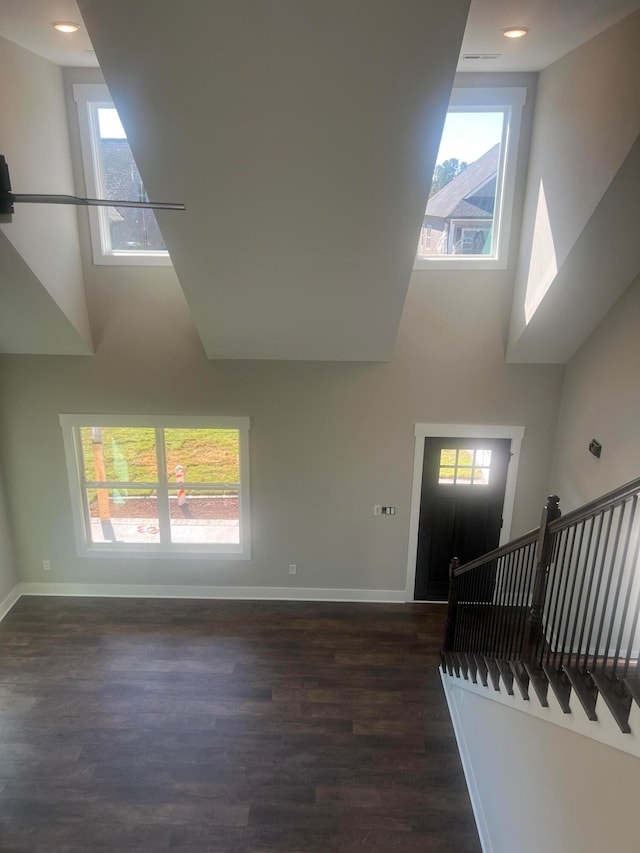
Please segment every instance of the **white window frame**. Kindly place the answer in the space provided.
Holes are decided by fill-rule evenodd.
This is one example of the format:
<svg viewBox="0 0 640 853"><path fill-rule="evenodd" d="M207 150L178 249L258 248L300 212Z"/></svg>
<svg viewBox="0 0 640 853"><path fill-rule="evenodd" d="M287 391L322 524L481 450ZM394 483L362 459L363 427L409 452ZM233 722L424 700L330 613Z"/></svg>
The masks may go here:
<svg viewBox="0 0 640 853"><path fill-rule="evenodd" d="M115 108L106 84L73 84L73 95L77 108L84 176L87 197L100 197L100 183L97 178L101 171L102 163L99 148L98 108ZM110 246L110 233L106 207L88 207L88 213L94 265L159 266L171 266L172 262L168 251L124 251L112 250Z"/></svg>
<svg viewBox="0 0 640 853"><path fill-rule="evenodd" d="M249 439L250 419L246 417L166 416L114 415L95 414L60 414L59 418L62 430L70 492L74 532L78 556L121 557L199 557L246 560L251 558L249 475ZM239 543L173 543L169 542L151 543L93 543L90 538L90 524L82 480L83 460L78 428L92 426L117 427L227 429L237 429L239 434ZM158 470L158 478L163 475Z"/></svg>
<svg viewBox="0 0 640 853"><path fill-rule="evenodd" d="M448 111L489 112L503 111L504 118L496 187L496 202L494 211L493 226L495 234L495 255L436 255L427 257L415 255L414 270L442 270L507 269L508 257L522 115L522 111L526 101L527 89L522 87L487 88L462 87L453 89Z"/></svg>

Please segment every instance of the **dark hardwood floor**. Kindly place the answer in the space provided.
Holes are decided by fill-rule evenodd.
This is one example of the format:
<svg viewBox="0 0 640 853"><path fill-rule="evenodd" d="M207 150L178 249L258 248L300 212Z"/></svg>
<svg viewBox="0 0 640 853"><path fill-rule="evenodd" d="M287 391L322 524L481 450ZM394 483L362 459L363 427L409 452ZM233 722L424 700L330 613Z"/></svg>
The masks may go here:
<svg viewBox="0 0 640 853"><path fill-rule="evenodd" d="M443 851L477 853L480 847L438 672L438 656L446 608L430 605L403 605L22 597L0 625L0 852L5 853L158 853L170 849L184 853L264 851L303 853L315 851Z"/></svg>

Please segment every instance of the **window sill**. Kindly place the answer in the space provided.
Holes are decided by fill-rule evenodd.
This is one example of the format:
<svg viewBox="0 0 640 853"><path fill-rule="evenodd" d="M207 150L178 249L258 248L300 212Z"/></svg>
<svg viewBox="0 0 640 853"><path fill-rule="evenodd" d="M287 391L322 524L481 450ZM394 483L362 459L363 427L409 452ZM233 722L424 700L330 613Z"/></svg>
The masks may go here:
<svg viewBox="0 0 640 853"><path fill-rule="evenodd" d="M479 270L503 270L507 268L507 258L489 257L484 258L476 257L465 258L461 256L442 256L444 257L420 258L416 258L413 269L415 271L450 271L459 270L464 271Z"/></svg>
<svg viewBox="0 0 640 853"><path fill-rule="evenodd" d="M103 558L162 559L201 559L238 561L251 559L250 550L243 551L239 545L237 550L216 550L206 546L201 547L196 545L190 547L178 546L171 548L166 546L142 545L134 548L127 544L120 547L116 545L91 545L78 550L78 557L83 558Z"/></svg>
<svg viewBox="0 0 640 853"><path fill-rule="evenodd" d="M168 253L126 253L94 254L93 261L94 265L99 266L103 265L110 266L173 266L172 261Z"/></svg>

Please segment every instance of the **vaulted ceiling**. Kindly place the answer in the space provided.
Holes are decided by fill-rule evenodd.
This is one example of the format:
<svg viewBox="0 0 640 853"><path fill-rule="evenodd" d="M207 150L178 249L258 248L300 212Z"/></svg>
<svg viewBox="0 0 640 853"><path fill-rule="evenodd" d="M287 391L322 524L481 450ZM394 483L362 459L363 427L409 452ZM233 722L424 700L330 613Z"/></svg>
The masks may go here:
<svg viewBox="0 0 640 853"><path fill-rule="evenodd" d="M455 70L538 70L638 7L638 0L544 0L534 5L513 0L473 0L467 23L468 0L268 0L191 0L186 4L168 0L78 0L85 30L66 59L52 39L51 19L79 16L74 0L4 0L0 13L0 34L61 64L101 64L151 198L186 202L187 213L158 216L181 285L206 351L210 358L386 360L391 357L412 267L417 239ZM47 321L28 330L35 342L16 349L17 324L7 321L0 351L88 352L85 309L76 305L75 314L58 298L60 338L70 338L58 351L51 341L37 346L40 325L54 331L55 304L46 303ZM32 284L43 258L31 263L29 240L8 238L0 243L0 274L12 269L16 312L24 307L20 281ZM24 149L15 142L13 186L28 191L72 191L71 187L47 187L46 162L37 164L40 186L25 186ZM517 49L500 35L500 27L518 23L528 24L536 35ZM463 57L479 54L500 54L491 61ZM31 162L43 153L32 143ZM52 215L49 231L61 225ZM72 342L74 325L81 335Z"/></svg>
<svg viewBox="0 0 640 853"><path fill-rule="evenodd" d="M186 214L159 216L160 225L207 354L213 358L383 360L391 357L468 10L468 0L348 0L297 0L226 2L194 0L179 6L155 0L112 0L108 4L81 0L80 9L151 198L185 201Z"/></svg>

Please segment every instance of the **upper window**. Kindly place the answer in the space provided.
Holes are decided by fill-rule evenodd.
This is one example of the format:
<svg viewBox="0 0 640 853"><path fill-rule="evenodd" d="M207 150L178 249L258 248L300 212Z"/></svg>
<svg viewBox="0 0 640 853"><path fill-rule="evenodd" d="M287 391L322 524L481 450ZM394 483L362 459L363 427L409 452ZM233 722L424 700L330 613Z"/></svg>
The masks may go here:
<svg viewBox="0 0 640 853"><path fill-rule="evenodd" d="M506 267L521 111L525 101L526 89L467 89L454 89L445 123L420 236L415 265L415 269L450 268L462 269Z"/></svg>
<svg viewBox="0 0 640 853"><path fill-rule="evenodd" d="M79 553L93 552L139 554L205 553L244 558L249 557L248 418L145 418L129 416L61 415Z"/></svg>
<svg viewBox="0 0 640 853"><path fill-rule="evenodd" d="M99 84L76 84L73 88L77 105L86 188L89 196L107 199L133 201L149 201L123 127L106 86ZM171 264L169 255L153 211L147 208L114 207L89 207L89 214L94 264Z"/></svg>

